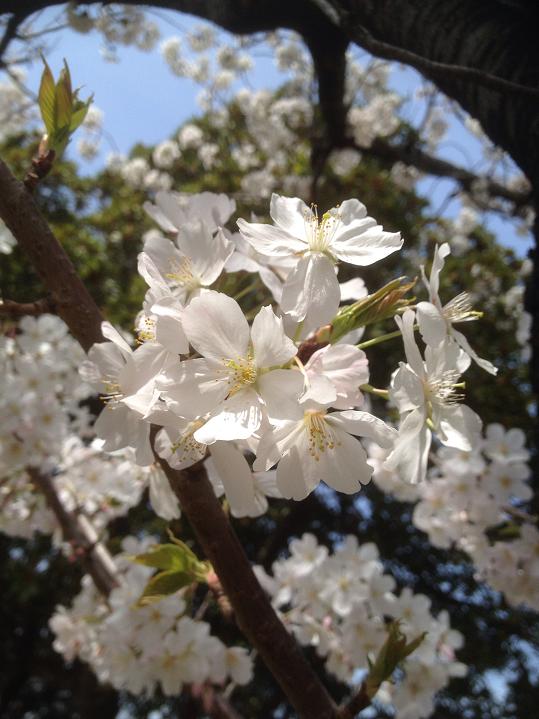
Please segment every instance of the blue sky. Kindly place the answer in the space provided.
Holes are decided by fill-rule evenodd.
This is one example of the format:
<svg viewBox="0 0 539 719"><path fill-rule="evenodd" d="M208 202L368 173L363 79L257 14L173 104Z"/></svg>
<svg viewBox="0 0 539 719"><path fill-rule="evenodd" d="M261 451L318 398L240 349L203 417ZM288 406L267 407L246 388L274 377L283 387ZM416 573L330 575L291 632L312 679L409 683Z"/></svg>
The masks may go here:
<svg viewBox="0 0 539 719"><path fill-rule="evenodd" d="M182 122L199 111L196 100L200 87L190 80L174 76L168 69L157 48L150 52L145 52L129 47L118 47L119 63L105 62L100 53L102 38L94 32L84 35L67 30L50 36L47 59L55 75L59 71L64 57L68 60L75 85L84 87L80 95L84 98L93 91L95 104L104 112L104 134L101 153L94 161L83 160L70 151L79 162L84 173L90 173L102 166L106 156L111 151L127 153L135 142L156 143L171 135ZM450 131L436 152L448 160L466 166L478 162L480 144L459 122L450 119ZM517 235L512 222L490 213L484 223L503 243L512 247L520 254L525 254L532 243L530 235L523 237ZM157 23L164 38L181 33L200 23L198 19L172 12L151 10L151 19ZM275 88L282 79L268 53L258 53L254 70L249 75L250 86L257 88ZM452 182L429 178L419 184L419 192L429 197L434 208L440 207L454 187ZM398 93L412 97L419 84L419 77L413 70L396 68L391 77L391 85ZM405 112L408 117L417 119L423 115L423 102L412 99L406 105ZM37 90L42 66L37 62L28 74L27 83L32 89ZM58 10L49 10L42 14L40 24L52 19ZM454 202L444 211L450 216L458 211L458 207Z"/></svg>

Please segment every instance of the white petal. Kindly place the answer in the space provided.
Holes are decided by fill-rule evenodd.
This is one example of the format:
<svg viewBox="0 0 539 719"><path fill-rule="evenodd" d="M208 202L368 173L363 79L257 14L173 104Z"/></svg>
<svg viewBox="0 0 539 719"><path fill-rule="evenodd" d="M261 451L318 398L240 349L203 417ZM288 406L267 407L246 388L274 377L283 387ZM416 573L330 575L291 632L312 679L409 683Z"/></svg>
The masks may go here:
<svg viewBox="0 0 539 719"><path fill-rule="evenodd" d="M168 407L175 413L182 417L193 419L215 409L226 397L230 390L229 376L223 372L222 364L214 360L195 359L181 362L178 366L168 370L157 379L156 385L161 391Z"/></svg>
<svg viewBox="0 0 539 719"><path fill-rule="evenodd" d="M156 342L163 346L170 352L174 354L187 354L189 351L189 344L183 328L182 320L183 316L183 310L175 298L170 297L152 306L152 312L157 315L155 326L155 336Z"/></svg>
<svg viewBox="0 0 539 719"><path fill-rule="evenodd" d="M417 320L420 332L424 342L429 345L435 347L441 343L447 335L447 326L444 318L436 306L429 302L419 302L416 308L417 316Z"/></svg>
<svg viewBox="0 0 539 719"><path fill-rule="evenodd" d="M306 233L305 229L306 225L312 217L312 210L306 205L304 201L298 198L289 198L273 193L270 202L270 215L276 225L294 237L304 240L306 237Z"/></svg>
<svg viewBox="0 0 539 719"><path fill-rule="evenodd" d="M215 442L210 448L213 463L218 475L222 482L226 496L234 513L243 516L248 516L257 509L254 488L254 482L251 470L243 454L231 444L226 442Z"/></svg>
<svg viewBox="0 0 539 719"><path fill-rule="evenodd" d="M158 432L154 444L155 450L159 456L166 460L169 465L175 469L180 470L191 466L204 458L206 454L207 449L206 445L197 442L193 437L193 433L200 424L197 422L189 422L180 418L176 418L176 423Z"/></svg>
<svg viewBox="0 0 539 719"><path fill-rule="evenodd" d="M361 395L359 391L359 386L368 382L369 378L368 361L364 352L353 345L343 344L329 345L316 351L311 357L305 366L309 380L313 381L315 375L322 375L331 381L335 388L341 404L348 402L348 407L342 407L344 410L361 402Z"/></svg>
<svg viewBox="0 0 539 719"><path fill-rule="evenodd" d="M234 251L234 245L220 229L214 237L209 229L203 222L192 222L182 226L178 234L177 243L181 251L190 259L193 275L198 278L203 286L209 286L219 277L227 260Z"/></svg>
<svg viewBox="0 0 539 719"><path fill-rule="evenodd" d="M445 259L451 252L450 245L447 243L443 243L442 245L436 246L431 270L430 279L428 284L431 300L434 303L439 302L439 276L445 264Z"/></svg>
<svg viewBox="0 0 539 719"><path fill-rule="evenodd" d="M101 325L102 333L105 339L109 340L115 344L126 356L132 354L132 349L126 341L118 331L113 327L111 323L104 321Z"/></svg>
<svg viewBox="0 0 539 719"><path fill-rule="evenodd" d="M141 418L146 416L158 402L159 398L159 393L156 389L154 380L149 382L132 394L123 398L121 402L135 412L141 415Z"/></svg>
<svg viewBox="0 0 539 719"><path fill-rule="evenodd" d="M178 230L184 218L184 213L180 206L180 201L178 193L158 191L155 198L156 202L155 205L149 202L145 202L143 206L148 215L158 223L165 232L174 232Z"/></svg>
<svg viewBox="0 0 539 719"><path fill-rule="evenodd" d="M249 389L244 389L239 391L216 408L207 422L193 434L197 441L208 445L220 440L224 441L246 439L250 437L259 429L262 419L262 406L257 393Z"/></svg>
<svg viewBox="0 0 539 719"><path fill-rule="evenodd" d="M230 272L246 271L251 273L258 272L260 267L259 263L247 255L239 251L234 251L232 255L227 259L225 266L225 271Z"/></svg>
<svg viewBox="0 0 539 719"><path fill-rule="evenodd" d="M205 357L220 360L246 357L249 343L249 327L241 309L237 302L223 293L209 291L192 300L184 312L183 319L183 327L189 341L196 351Z"/></svg>
<svg viewBox="0 0 539 719"><path fill-rule="evenodd" d="M124 352L115 344L111 342L95 343L90 349L88 353L88 363L83 371L85 372L87 381L91 381L100 385L100 391L106 392L106 382L117 382L119 376L125 365L127 360L132 355Z"/></svg>
<svg viewBox="0 0 539 719"><path fill-rule="evenodd" d="M348 494L352 494L360 490L362 484L368 483L374 470L367 462L367 455L360 442L345 431L332 427L336 441L334 449L328 449L320 454L317 470L319 478L338 491Z"/></svg>
<svg viewBox="0 0 539 719"><path fill-rule="evenodd" d="M401 363L399 369L393 373L390 390L390 398L395 403L401 414L423 406L425 402L424 386L419 377L410 369L408 365Z"/></svg>
<svg viewBox="0 0 539 719"><path fill-rule="evenodd" d="M259 274L261 279L264 284L270 291L276 303L280 304L282 298L283 286L283 282L274 271L261 265L259 267Z"/></svg>
<svg viewBox="0 0 539 719"><path fill-rule="evenodd" d="M355 221L362 220L366 217L367 211L365 205L356 199L349 199L344 201L339 207L330 209L329 213L338 215L344 226L348 225Z"/></svg>
<svg viewBox="0 0 539 719"><path fill-rule="evenodd" d="M257 449L257 458L253 465L254 471L263 471L268 470L277 463L284 453L286 452L297 442L300 435L305 432L305 427L302 414L301 420L297 420L283 421L276 430L270 428L261 433L261 437Z"/></svg>
<svg viewBox="0 0 539 719"><path fill-rule="evenodd" d="M479 445L482 422L479 416L466 405L450 405L440 409L438 417L433 419L437 425L439 432L439 439L444 445L465 451L470 451Z"/></svg>
<svg viewBox="0 0 539 719"><path fill-rule="evenodd" d="M201 219L208 227L212 231L219 227L225 225L236 208L235 200L229 198L226 194L220 193L218 194L206 191L192 195L186 193L181 195L183 202L187 200L186 209L186 220L191 221L194 219Z"/></svg>
<svg viewBox="0 0 539 719"><path fill-rule="evenodd" d="M475 351L471 347L466 337L460 332L452 328L451 335L466 354L481 368L493 375L497 375L498 369L489 361L479 357Z"/></svg>
<svg viewBox="0 0 539 719"><path fill-rule="evenodd" d="M139 421L135 419L135 415L131 412L128 418L130 422L136 422L136 435L131 445L135 450L135 460L138 466L148 466L153 464L155 460L150 440L150 424L145 421Z"/></svg>
<svg viewBox="0 0 539 719"><path fill-rule="evenodd" d="M415 313L411 310L407 309L401 318L396 315L395 320L402 334L407 361L412 370L421 378L426 376L424 364L415 339L414 332Z"/></svg>
<svg viewBox="0 0 539 719"><path fill-rule="evenodd" d="M152 290L156 291L158 296L166 296L171 294L171 290L151 255L145 252L138 254L138 271ZM169 266L169 260L172 256L172 251L164 265L167 269ZM162 242L166 242L172 249L172 243L164 238Z"/></svg>
<svg viewBox="0 0 539 719"><path fill-rule="evenodd" d="M296 267L288 276L284 286L281 304L282 310L297 320L304 320L309 313L310 324L321 326L330 322L336 315L340 300L340 289L333 263L323 254L309 254L302 258Z"/></svg>
<svg viewBox="0 0 539 719"><path fill-rule="evenodd" d="M322 405L332 405L337 399L337 391L332 381L327 376L314 374L308 377L308 384L307 388L301 397L301 402L312 401Z"/></svg>
<svg viewBox="0 0 539 719"><path fill-rule="evenodd" d="M163 369L176 360L172 355L160 345L152 342L146 342L139 346L131 356L118 376L118 381L122 389L124 395L134 394L138 390L152 380L155 380Z"/></svg>
<svg viewBox="0 0 539 719"><path fill-rule="evenodd" d="M367 412L354 410L348 410L334 413L327 416L327 421L332 425L341 427L348 433L355 435L369 438L373 440L383 448L392 448L398 436L397 431L388 425L382 420Z"/></svg>
<svg viewBox="0 0 539 719"><path fill-rule="evenodd" d="M297 349L293 341L287 337L284 331L282 319L275 315L271 306L265 306L258 312L253 321L251 331L251 337L253 345L256 365L260 368L269 367L284 364L297 354Z"/></svg>
<svg viewBox="0 0 539 719"><path fill-rule="evenodd" d="M308 483L303 474L298 448L293 446L286 455L282 458L277 467L276 477L277 479L277 486L281 494L284 498L293 499L298 501L306 498L313 490L317 486L318 480L314 484Z"/></svg>
<svg viewBox="0 0 539 719"><path fill-rule="evenodd" d="M158 516L168 521L181 517L178 500L174 493L166 476L160 471L151 471L149 478L149 497L152 507Z"/></svg>
<svg viewBox="0 0 539 719"><path fill-rule="evenodd" d="M368 295L368 291L362 278L356 277L346 282L340 284L341 301L357 300L365 297Z"/></svg>
<svg viewBox="0 0 539 719"><path fill-rule="evenodd" d="M94 429L96 436L104 440L103 449L108 452L113 451L129 446L131 438L129 435L129 427L127 421L130 410L123 405L111 405L105 407L97 418L94 425Z"/></svg>
<svg viewBox="0 0 539 719"><path fill-rule="evenodd" d="M399 435L393 451L384 463L384 468L397 471L402 480L411 484L416 484L425 478L431 441L431 431L425 426L426 416L424 410L418 409L411 412L406 416L399 429Z"/></svg>
<svg viewBox="0 0 539 719"><path fill-rule="evenodd" d="M371 227L370 218L365 218L358 227L355 223L344 232L337 234L331 243L330 249L339 259L358 266L367 266L384 258L401 248L403 243L400 233L384 232L380 226ZM366 229L363 229L363 223Z"/></svg>
<svg viewBox="0 0 539 719"><path fill-rule="evenodd" d="M299 398L303 390L303 376L299 371L291 369L277 369L260 376L257 381L257 389L265 403L268 416L272 419L299 419L303 414L303 410L299 406Z"/></svg>
<svg viewBox="0 0 539 719"><path fill-rule="evenodd" d="M243 236L257 252L268 257L280 257L285 258L299 252L303 252L307 250L307 242L296 238L282 229L268 224L249 223L240 218L237 223L239 230Z"/></svg>

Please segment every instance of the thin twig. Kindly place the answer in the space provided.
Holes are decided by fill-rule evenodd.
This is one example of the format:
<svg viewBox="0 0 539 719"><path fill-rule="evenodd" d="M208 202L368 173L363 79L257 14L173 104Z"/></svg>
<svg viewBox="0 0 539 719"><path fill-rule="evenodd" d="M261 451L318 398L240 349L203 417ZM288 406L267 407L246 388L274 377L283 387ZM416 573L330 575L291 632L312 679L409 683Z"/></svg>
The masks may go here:
<svg viewBox="0 0 539 719"><path fill-rule="evenodd" d="M38 316L47 313L54 313L54 303L48 298L43 298L33 302L21 303L10 300L4 300L0 299L0 315L7 315L13 317L19 317L28 315L33 316Z"/></svg>
<svg viewBox="0 0 539 719"><path fill-rule="evenodd" d="M339 708L339 712L338 719L354 719L361 711L370 706L371 700L368 695L366 682L364 680L359 689L348 701L343 703Z"/></svg>
<svg viewBox="0 0 539 719"><path fill-rule="evenodd" d="M91 576L97 588L102 594L107 595L119 584L117 577L117 570L113 558L100 540L95 528L83 514L68 510L61 500L55 486L53 478L33 467L27 467L27 472L36 488L44 495L47 505L56 518L61 528L64 539L74 545L78 555L82 557L82 562L85 568Z"/></svg>

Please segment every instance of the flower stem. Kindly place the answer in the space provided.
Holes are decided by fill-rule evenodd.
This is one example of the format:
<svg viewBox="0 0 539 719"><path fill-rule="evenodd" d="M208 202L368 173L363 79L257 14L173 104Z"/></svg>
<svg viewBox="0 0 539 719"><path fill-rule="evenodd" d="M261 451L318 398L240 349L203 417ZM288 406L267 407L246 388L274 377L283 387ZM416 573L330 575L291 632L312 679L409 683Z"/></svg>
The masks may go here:
<svg viewBox="0 0 539 719"><path fill-rule="evenodd" d="M384 334L356 345L360 349L364 349L375 345L401 336L401 330L397 330L392 332ZM416 331L419 327L416 323L412 328Z"/></svg>
<svg viewBox="0 0 539 719"><path fill-rule="evenodd" d="M370 393L380 397L384 399L389 399L389 391L387 390L377 388L373 387L369 384L365 384L360 386L361 391Z"/></svg>

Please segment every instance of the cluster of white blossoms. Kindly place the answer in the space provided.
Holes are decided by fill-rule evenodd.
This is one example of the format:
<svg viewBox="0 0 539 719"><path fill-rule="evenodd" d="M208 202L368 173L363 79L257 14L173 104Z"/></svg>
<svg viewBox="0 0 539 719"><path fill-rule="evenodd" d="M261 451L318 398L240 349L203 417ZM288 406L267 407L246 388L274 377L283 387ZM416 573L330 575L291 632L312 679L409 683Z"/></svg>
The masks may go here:
<svg viewBox="0 0 539 719"><path fill-rule="evenodd" d="M528 463L530 455L525 445L525 436L522 430L514 428L507 431L499 424L490 424L486 428L484 437L480 438L469 451L440 447L437 451L426 481L416 485L404 485L398 475L387 470L384 450L375 449L370 459L375 468L373 479L385 491L393 494L402 501L417 501L412 517L414 524L427 533L432 544L442 548L457 547L468 554L477 570L478 577L505 595L508 602L514 605L524 604L539 610L539 533L532 517L518 508L532 497L532 491L527 481L530 474ZM508 522L514 536L510 541L496 539L496 528L508 528Z"/></svg>
<svg viewBox="0 0 539 719"><path fill-rule="evenodd" d="M81 590L70 607L58 606L49 623L55 635L54 648L70 662L77 658L89 664L100 682L109 684L118 690L126 690L133 694L150 696L160 687L165 695L178 696L185 684L210 682L219 685L227 683L242 685L250 681L252 674L252 660L244 647L228 647L212 634L208 623L194 617L193 596L186 590L142 607L137 602L153 570L148 567L133 563L132 556L146 551L155 540L128 537L123 540L121 553L114 557L119 585L106 598L99 594L89 575L83 577Z"/></svg>
<svg viewBox="0 0 539 719"><path fill-rule="evenodd" d="M455 651L463 645L462 634L450 628L448 615L444 610L435 617L430 613L430 599L407 588L396 594L394 579L383 571L376 546L371 543L359 545L355 536L347 536L332 554L309 533L290 542L290 557L276 561L272 566L272 576L266 574L261 567L257 567L257 576L269 593L285 624L301 644L314 647L318 655L324 658L327 671L342 681L352 685L360 683L387 638L388 625L391 620L400 620L400 627L409 642L427 632L419 647L406 659L400 680L394 684L385 681L376 697L376 701L393 705L398 719L419 719L431 715L435 694L447 684L452 676L464 676L467 667L455 659Z"/></svg>
<svg viewBox="0 0 539 719"><path fill-rule="evenodd" d="M143 467L155 461L150 441L150 424L161 426L154 448L175 469L185 468L209 456L235 513L253 515L260 512L257 480L285 498L303 499L323 481L340 492L355 493L370 479L372 470L359 437L367 438L390 451L387 467L397 468L404 481L417 482L425 476L432 429L444 445L469 451L482 427L479 417L459 401L460 376L472 359L493 374L493 365L477 356L454 323L478 318L465 293L442 306L438 293L439 277L449 245L437 248L430 279L425 278L430 300L416 305L418 326L427 346L424 361L414 339L414 312L409 309L396 320L403 333L407 361L394 373L389 394L402 415L399 432L366 410L361 387L369 384L368 360L352 333L335 343L321 343L306 358L304 341L335 320L343 296L350 297L351 287L339 285L337 274L340 261L363 268L385 258L402 247L400 234L383 231L358 200L348 200L320 216L300 199L273 195L269 209L273 225L238 220L239 234L224 229L236 206L227 196L204 193L192 196L161 192L145 208L162 229L147 235L138 268L149 287L137 324L140 346L133 350L109 323L102 326L107 342L94 345L82 370L84 379L98 389L107 404L94 427L110 452L131 446ZM240 270L250 272L262 281L269 303L248 310L251 325L235 298L214 289L227 281L222 275ZM352 296L364 296L364 285L353 282ZM274 481L262 474L276 466ZM245 455L256 456L251 467Z"/></svg>
<svg viewBox="0 0 539 719"><path fill-rule="evenodd" d="M111 455L102 451L102 441L94 439L91 414L85 402L93 393L92 387L81 381L78 369L85 356L78 344L68 333L66 325L56 316L45 314L38 317L24 317L12 332L0 338L1 393L0 406L0 530L8 535L29 537L36 531L61 537L57 520L47 506L44 496L36 490L29 470L54 475L54 487L66 510L81 512L100 530L114 517L125 514L129 508L138 504L145 488L149 486L154 509L168 520L179 515L177 504L162 474L154 467L139 467L133 460L134 450L126 449Z"/></svg>
<svg viewBox="0 0 539 719"><path fill-rule="evenodd" d="M161 35L157 24L149 19L142 9L128 5L115 4L111 7L107 6L96 8L80 8L76 2L69 2L66 8L66 20L70 28L78 33L85 34L95 29L101 34L105 42L105 47L102 51L103 58L112 62L118 61L115 51L116 45L133 46L143 51L151 51Z"/></svg>

